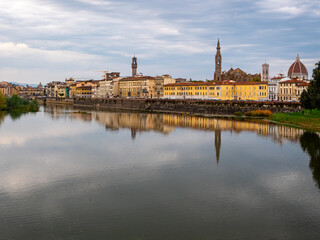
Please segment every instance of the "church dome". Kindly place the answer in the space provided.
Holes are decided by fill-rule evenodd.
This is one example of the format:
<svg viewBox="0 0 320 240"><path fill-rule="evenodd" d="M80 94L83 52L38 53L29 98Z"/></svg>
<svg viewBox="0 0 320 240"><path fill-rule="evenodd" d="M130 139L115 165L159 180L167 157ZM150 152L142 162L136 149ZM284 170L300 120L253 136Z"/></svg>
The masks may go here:
<svg viewBox="0 0 320 240"><path fill-rule="evenodd" d="M299 54L297 54L297 56L296 60L290 67L288 71L288 76L289 78L293 78L308 79L308 73L307 69L304 64L300 61Z"/></svg>

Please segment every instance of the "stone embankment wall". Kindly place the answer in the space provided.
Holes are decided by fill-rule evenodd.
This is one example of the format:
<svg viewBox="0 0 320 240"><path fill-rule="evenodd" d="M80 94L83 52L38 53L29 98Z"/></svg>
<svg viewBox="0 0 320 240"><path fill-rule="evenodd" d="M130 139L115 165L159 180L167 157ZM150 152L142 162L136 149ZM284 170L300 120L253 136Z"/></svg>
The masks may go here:
<svg viewBox="0 0 320 240"><path fill-rule="evenodd" d="M75 107L82 107L105 110L132 110L136 111L180 113L184 112L187 113L206 114L219 115L232 115L236 112L240 112L244 113L253 110L269 110L273 112L296 112L301 110L300 103L294 102L267 102L245 101L222 101L200 100L180 100L158 99L75 99L73 103Z"/></svg>
<svg viewBox="0 0 320 240"><path fill-rule="evenodd" d="M47 97L44 102L47 103L62 104L64 104L73 105L74 101L74 99L70 98L59 98L51 97ZM41 101L42 99L38 99L38 103L39 101L39 100Z"/></svg>

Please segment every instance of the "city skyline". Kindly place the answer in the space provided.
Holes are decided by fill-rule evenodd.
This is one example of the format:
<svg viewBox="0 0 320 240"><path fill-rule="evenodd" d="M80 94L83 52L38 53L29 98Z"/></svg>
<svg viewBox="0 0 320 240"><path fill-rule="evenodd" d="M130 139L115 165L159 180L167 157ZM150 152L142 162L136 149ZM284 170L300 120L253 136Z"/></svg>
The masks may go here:
<svg viewBox="0 0 320 240"><path fill-rule="evenodd" d="M3 0L0 4L0 32L0 47L1 51L0 70L1 81L12 81L24 83L47 83L51 81L60 81L68 77L101 79L101 74L93 71L106 70L120 72L124 76L131 75L131 58L135 55L138 59L138 72L148 75L170 74L175 78L190 78L198 80L212 79L214 71L214 61L217 39L220 37L222 61L222 70L228 70L231 66L240 68L248 73L261 73L262 64L266 61L270 66L270 77L281 72L286 75L298 52L311 77L314 64L319 61L320 51L320 29L319 25L320 13L320 3L315 0L309 0L302 3L295 0L281 0L242 1L234 0L219 2L206 1L154 1L146 3L142 1L106 1L72 0L67 2L60 0L52 1L30 0L26 1L18 0L13 1Z"/></svg>

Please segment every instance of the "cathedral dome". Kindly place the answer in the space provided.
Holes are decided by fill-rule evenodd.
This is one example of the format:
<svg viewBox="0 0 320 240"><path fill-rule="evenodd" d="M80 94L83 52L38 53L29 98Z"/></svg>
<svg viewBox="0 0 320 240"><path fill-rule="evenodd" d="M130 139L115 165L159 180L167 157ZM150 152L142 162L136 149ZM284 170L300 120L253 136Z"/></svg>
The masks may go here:
<svg viewBox="0 0 320 240"><path fill-rule="evenodd" d="M304 64L300 61L299 54L297 54L297 56L296 60L290 67L288 71L288 76L289 78L293 78L308 79L308 73L307 69Z"/></svg>

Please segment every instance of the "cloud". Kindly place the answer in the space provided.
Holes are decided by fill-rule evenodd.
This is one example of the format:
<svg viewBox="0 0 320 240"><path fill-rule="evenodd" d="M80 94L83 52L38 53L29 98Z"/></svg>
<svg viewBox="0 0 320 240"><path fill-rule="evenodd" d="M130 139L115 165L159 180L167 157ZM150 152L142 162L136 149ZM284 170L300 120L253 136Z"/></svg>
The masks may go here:
<svg viewBox="0 0 320 240"><path fill-rule="evenodd" d="M258 7L259 7L261 12L266 13L273 13L280 14L279 17L283 17L285 18L290 17L294 17L305 14L312 14L319 15L319 13L320 5L318 1L310 0L303 1L293 0L263 0L256 3Z"/></svg>
<svg viewBox="0 0 320 240"><path fill-rule="evenodd" d="M41 63L43 61L48 62L65 64L66 62L85 61L94 61L98 60L99 56L95 56L93 55L76 52L65 50L49 50L33 48L25 44L21 43L16 44L11 42L0 43L1 58L9 59L10 58L17 58L24 59L28 61L35 59L41 59Z"/></svg>
<svg viewBox="0 0 320 240"><path fill-rule="evenodd" d="M203 64L213 60L216 41L220 36L223 49L223 59L230 59L227 65L243 65L250 73L260 68L260 62L244 63L242 59L264 58L272 54L274 58L289 57L285 53L295 48L299 51L307 51L306 58L315 58L313 49L320 46L315 40L308 45L296 47L303 42L320 38L316 18L320 8L317 1L308 0L303 2L284 0L280 1L270 0L256 2L249 0L243 1L233 0L212 2L208 0L194 1L158 1L147 2L139 0L132 1L76 0L65 1L59 0L27 0L2 0L0 4L0 42L8 48L0 66L0 72L11 70L31 72L30 68L35 69L33 78L25 78L24 81L40 81L42 76L37 69L48 70L48 75L53 74L56 79L78 71L79 77L84 71L107 69L111 71L119 71L124 75L129 74L131 55L136 54L143 64L139 65L139 71L153 75L164 72L188 78L206 79L212 75L212 64ZM276 46L278 50L265 53L268 48ZM14 73L5 76L11 79L15 77ZM289 16L292 22L286 22ZM304 21L309 21L307 27Z"/></svg>

